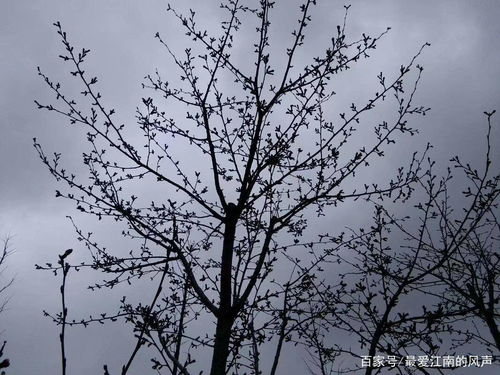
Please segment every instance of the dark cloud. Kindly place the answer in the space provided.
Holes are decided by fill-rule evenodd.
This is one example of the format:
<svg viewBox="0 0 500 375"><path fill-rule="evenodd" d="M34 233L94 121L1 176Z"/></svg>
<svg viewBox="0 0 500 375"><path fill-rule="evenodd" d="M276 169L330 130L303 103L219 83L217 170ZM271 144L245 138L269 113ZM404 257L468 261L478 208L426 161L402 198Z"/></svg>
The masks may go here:
<svg viewBox="0 0 500 375"><path fill-rule="evenodd" d="M9 271L16 276L9 311L0 317L12 363L12 372L19 375L52 374L59 364L57 333L50 321L42 317L42 309L54 309L58 296L55 282L47 273L33 272L34 264L53 260L61 249L76 246L71 226L64 216L73 212L72 207L53 198L55 184L38 159L32 146L32 138L37 137L47 149L62 152L69 167L77 170L84 137L58 118L35 109L33 98L49 103L53 98L36 74L36 66L41 66L54 80L61 81L70 91L78 88L57 57L61 52L61 46L51 23L59 19L75 44L93 49L88 68L100 77L102 91L110 107L115 107L124 122L132 123L134 112L143 92L139 87L144 75L157 68L172 75L172 66L165 51L153 38L156 31L161 31L177 50L183 50L185 42L177 24L165 11L166 3L158 0L148 2L128 1L6 0L0 7L0 70L2 86L0 93L0 235L14 234L13 244L16 252L9 261ZM389 26L393 28L370 60L366 60L339 82L338 91L355 100L366 96L366 91L375 86L377 72L383 71L389 74L411 58L424 42L432 43L419 60L426 69L417 101L433 108L428 116L418 120L421 136L395 149L395 156L403 157L409 150L418 149L430 139L435 145L434 157L445 161L453 154L460 153L474 162L484 144L485 122L481 112L500 107L500 51L498 47L500 7L497 1L398 1L365 1L353 1L348 22L348 33L355 36L365 32L377 34ZM96 337L96 330L81 332L70 338L70 344L84 348L70 369L73 375L96 373L103 358L111 358L116 368L127 351L127 332L112 326L108 335ZM327 42L335 27L342 19L343 3L324 0L318 7L309 31L304 62L320 46ZM288 26L297 19L295 1L276 5L273 44L274 51L281 53L290 37ZM188 3L200 12L200 21L214 29L219 16L218 10L209 6L210 2L198 0ZM252 37L241 34L237 52L243 61L250 52L245 43ZM401 161L397 158L385 161L378 167L392 170ZM75 304L74 311L92 311L92 307L83 302ZM106 298L94 297L92 304L106 305ZM113 238L106 238L109 244L119 246ZM346 208L346 213L354 220L357 216ZM81 219L85 225L94 226L88 219ZM185 6L179 1L172 1L173 5ZM496 128L495 141L500 139Z"/></svg>

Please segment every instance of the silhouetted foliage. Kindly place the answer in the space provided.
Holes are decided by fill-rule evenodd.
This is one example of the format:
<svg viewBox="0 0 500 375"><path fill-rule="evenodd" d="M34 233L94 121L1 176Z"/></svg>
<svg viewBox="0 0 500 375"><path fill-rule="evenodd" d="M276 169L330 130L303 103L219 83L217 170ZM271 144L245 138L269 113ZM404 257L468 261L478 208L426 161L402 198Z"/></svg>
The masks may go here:
<svg viewBox="0 0 500 375"><path fill-rule="evenodd" d="M346 35L347 6L342 25L337 27L328 47L304 66L298 58L316 1L309 0L299 7L299 20L285 53L271 48L270 27L273 2L262 0L254 9L235 0L229 0L220 5L226 16L216 37L198 26L194 10L186 16L169 7L194 45L181 53L174 51L158 32L156 36L169 54L179 74L166 81L159 72L147 76L143 87L153 90L137 110L137 128L117 122L114 108L107 108L98 89L98 79L88 74L83 66L90 50L73 48L60 23L54 23L66 51L59 57L71 67L71 73L84 85L81 94L88 107L64 93L61 85L38 71L56 97L56 105L36 102L39 108L55 112L86 131L88 150L82 155L86 173L65 170L60 153L49 156L35 139L34 146L52 175L66 187L55 194L74 202L78 210L100 219L112 219L123 225L123 236L130 239L136 248L127 254L105 248L74 223L78 238L90 251L91 262L70 265L63 254L58 264L38 267L63 272L62 312L52 317L60 326L63 375L66 367L64 335L67 325L123 320L133 326L136 342L120 374L128 374L140 349L153 349L153 367L158 373L191 374L200 369L212 375L277 373L283 351L296 345L311 353L310 371L324 374L343 369L334 360L349 354L359 359L363 354L342 342L332 343L331 331L346 331L359 337L360 349L371 355L378 353L401 356L414 347L430 355L439 349L434 340L447 328L436 323L475 316L487 321L492 314L478 290L469 292L471 304L451 306L454 296L478 274L458 280L450 274L454 263L487 250L472 237L488 223L498 192L498 180L475 175L456 160L476 187L466 195L471 201L463 218L453 219L447 205L447 181L434 176L426 153L409 155L408 167L396 169L394 177L383 185L367 180L362 174L400 138L418 132L408 123L412 115L424 115L428 108L413 104L423 68L415 63L425 45L390 79L379 73L380 88L365 103L353 104L334 118L328 105L338 96L333 84L335 77L369 56L388 29L374 37L365 34L354 40ZM135 305L122 298L119 313L68 321L64 287L69 269L91 268L103 273L107 279L91 288L110 287L147 276L157 283L148 300ZM356 200L376 201L375 223L370 229L334 235L316 230L314 222L331 219L339 205ZM408 202L414 189L423 189L425 198L416 209L424 215L416 231L405 227L405 221L390 214L385 205ZM232 53L238 29L251 20L257 21L256 39L246 59L237 59ZM409 294L431 296L430 307L409 315L401 303ZM388 246L386 231L402 231L408 245ZM368 116L382 106L393 107L393 112L375 125ZM211 364L195 363L200 349L212 351ZM435 243L428 237L436 219L443 238ZM448 301L434 295L434 285L450 291ZM192 321L215 322L215 331L208 323L203 333ZM487 280L496 267L483 270ZM470 241L478 245L477 252L466 246ZM144 190L157 184L159 193ZM105 375L113 372L104 365Z"/></svg>

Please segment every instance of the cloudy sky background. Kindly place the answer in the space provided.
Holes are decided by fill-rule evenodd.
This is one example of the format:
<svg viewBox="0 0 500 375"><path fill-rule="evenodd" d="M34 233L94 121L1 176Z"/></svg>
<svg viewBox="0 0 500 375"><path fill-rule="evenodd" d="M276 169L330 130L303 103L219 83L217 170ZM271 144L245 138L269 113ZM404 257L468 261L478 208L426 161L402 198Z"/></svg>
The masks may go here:
<svg viewBox="0 0 500 375"><path fill-rule="evenodd" d="M5 277L15 276L15 283L9 291L11 297L7 311L0 317L1 337L8 340L7 352L12 361L11 374L54 374L59 365L57 329L42 314L42 310L56 311L59 298L56 281L50 274L34 270L34 264L54 261L58 253L67 248L79 248L70 223L64 216L75 213L71 203L54 199L55 182L36 156L31 140L35 137L50 151L62 152L68 165L78 171L83 136L66 125L64 120L37 110L32 100L54 102L49 90L37 76L35 67L39 66L51 77L71 90L78 87L58 57L63 50L52 23L60 20L74 45L92 49L86 69L98 75L105 102L116 109L122 121L132 124L135 109L144 93L140 86L144 76L158 68L166 72L173 67L165 51L153 37L158 30L180 52L185 43L177 21L165 13L166 1L98 0L77 1L73 0L23 1L5 0L0 6L0 204L0 237L10 236L14 253L9 259ZM443 164L455 153L479 164L481 160L486 125L482 111L500 108L500 4L497 0L401 1L367 1L352 1L347 35L358 36L363 32L378 34L388 26L393 27L369 60L363 61L336 91L349 101L361 99L376 81L376 75L382 70L389 75L410 59L424 42L432 43L419 60L425 69L417 101L433 109L416 123L421 135L397 148L381 168L393 169L410 150L419 149L429 140L435 145L433 156ZM70 348L78 348L79 355L70 350L70 365L74 375L95 373L105 360L116 370L130 350L127 333L118 326L110 326L104 331L97 329L70 331L68 337ZM343 2L320 1L306 40L311 55L333 34L343 15ZM70 283L71 313L86 315L107 305L108 296L87 293L82 286L87 276L77 275ZM275 47L280 54L289 39L290 26L297 18L296 0L287 2L279 1L273 14L280 19L273 29ZM184 1L200 12L200 22L210 28L215 28L221 14L211 1ZM236 52L244 60L250 51L245 42L253 35L242 35ZM499 145L500 121L498 115L494 120L494 141ZM95 228L95 224L86 217L78 217L84 228ZM122 246L121 238L107 237L108 245ZM172 0L171 4L186 9L180 1ZM356 213L347 211L343 213L356 220ZM101 231L106 232L108 224L99 224Z"/></svg>

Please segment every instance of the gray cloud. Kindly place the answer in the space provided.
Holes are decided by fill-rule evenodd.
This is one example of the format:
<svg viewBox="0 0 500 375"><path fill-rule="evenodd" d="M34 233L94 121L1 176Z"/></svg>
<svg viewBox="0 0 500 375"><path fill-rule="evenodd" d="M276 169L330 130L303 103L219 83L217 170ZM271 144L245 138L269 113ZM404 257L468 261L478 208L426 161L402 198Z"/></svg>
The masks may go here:
<svg viewBox="0 0 500 375"><path fill-rule="evenodd" d="M36 74L36 66L40 66L55 80L61 81L70 91L78 87L57 56L63 51L51 23L60 20L74 44L92 49L88 67L100 77L102 91L109 106L116 108L123 121L132 123L135 109L144 93L139 87L144 75L158 69L171 73L172 64L164 50L153 38L156 31L162 32L177 50L182 50L185 42L175 21L164 12L166 4L161 1L39 1L22 1L6 0L0 7L0 70L2 86L0 93L0 235L14 234L13 245L16 251L9 261L9 271L16 276L8 311L0 319L5 330L4 337L9 340L8 351L13 363L11 372L20 375L53 374L58 365L57 329L41 313L42 309L55 309L58 298L56 282L47 273L33 272L35 264L53 260L61 248L78 247L69 223L63 216L74 212L69 203L53 199L56 185L38 159L32 146L32 138L36 137L50 150L62 152L69 167L78 170L84 136L58 118L35 109L33 98L50 103L53 98ZM433 108L427 117L417 120L421 133L417 140L404 141L380 168L394 169L408 150L421 148L428 139L435 143L434 157L445 161L449 156L458 153L475 162L484 144L485 123L481 113L485 110L500 109L500 51L498 47L500 7L497 1L365 1L353 1L348 24L349 34L378 33L391 26L392 30L369 60L364 61L341 81L337 91L357 100L367 95L367 90L374 87L376 74L381 71L389 73L408 61L424 42L432 42L419 61L426 69L417 101ZM74 360L72 375L97 373L104 359L112 357L112 365L117 369L128 349L127 332L112 326L107 335L99 335L100 330L92 329L70 334L70 344L83 351ZM309 32L305 56L327 41L336 24L342 21L342 2L325 2L320 3ZM296 18L296 7L279 3L274 12L278 19L273 47L281 53L289 37L287 25L292 25ZM220 14L205 2L199 0L188 3L200 11L200 20L213 28ZM82 300L73 307L74 311L88 313L97 305L106 305L107 297L97 297ZM242 35L238 53L244 60L250 49L244 45L249 35ZM82 276L75 281L74 300L81 298L76 284L91 281ZM85 227L100 229L90 219L80 218ZM111 245L120 246L119 240L106 238ZM346 208L346 214L355 220L357 215ZM101 234L113 226L101 224ZM493 139L500 145L497 128ZM172 1L173 5L181 5L181 1Z"/></svg>

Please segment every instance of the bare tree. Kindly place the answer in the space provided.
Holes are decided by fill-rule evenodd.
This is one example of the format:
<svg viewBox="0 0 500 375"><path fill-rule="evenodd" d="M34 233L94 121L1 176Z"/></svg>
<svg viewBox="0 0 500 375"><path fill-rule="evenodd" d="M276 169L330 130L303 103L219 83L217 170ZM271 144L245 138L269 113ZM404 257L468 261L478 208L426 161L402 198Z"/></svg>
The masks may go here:
<svg viewBox="0 0 500 375"><path fill-rule="evenodd" d="M467 366L467 360L448 358L447 365L432 363L432 359L453 353L458 348L470 351L472 341L489 351L492 361L499 356L498 326L500 291L498 281L499 271L498 250L499 228L497 218L500 176L492 168L490 133L492 112L487 114L488 125L484 168L477 169L455 157L451 160L452 166L445 177L440 177L433 173L434 162L430 162L427 175L420 179L413 212L404 208L405 216L401 218L389 211L389 205L376 202L372 227L353 231L345 245L347 251L337 252L336 257L344 270L340 274L341 280L335 285L319 278L309 285L308 312L314 319L315 329L306 326L302 334L308 335L317 373L326 374L325 368L339 359L325 354L347 355L365 359L364 371L366 375L391 367L412 374L418 371L425 374ZM346 346L337 344L330 348L326 342L318 342L318 337L324 337L326 332L335 332L340 330L358 339L360 350L346 350ZM458 182L463 192L455 192L452 186ZM346 373L359 367L360 360L358 366L343 368ZM374 364L376 356L386 359ZM417 359L416 353L421 354L422 359Z"/></svg>
<svg viewBox="0 0 500 375"><path fill-rule="evenodd" d="M317 233L315 239L302 237L316 217L330 217L337 206L349 200L376 198L407 199L423 171L424 155L410 154L408 168L399 168L384 186L362 178L362 171L370 167L398 137L417 133L409 124L410 116L426 114L427 108L413 104L422 69L416 62L421 50L389 80L381 73L378 77L381 88L362 104L353 104L337 118L330 118L328 104L337 96L333 84L335 77L367 57L388 30L374 37L365 34L353 41L346 36L346 15L324 51L301 67L297 56L305 40L315 1L307 0L299 7L299 22L283 55L284 65L272 65L280 59L271 55L270 23L274 2L262 0L252 8L236 0L227 0L221 5L227 16L221 24L220 35L214 36L198 26L194 10L186 16L169 7L193 42L193 48L186 48L183 54L173 51L167 42L157 34L179 72L179 83L164 80L159 72L148 76L144 85L162 98L145 97L136 117L138 128L116 122L114 109L107 108L97 87L98 79L88 75L83 64L90 50L76 51L59 23L54 24L66 51L59 57L71 66L71 74L80 80L88 109L67 94L39 68L39 73L56 97L56 104L37 103L38 107L58 114L85 130L89 150L82 155L87 173L72 173L62 166L62 154L47 155L36 139L34 145L51 174L67 187L55 194L73 201L78 210L100 219L111 218L124 225L123 234L136 247L127 254L102 247L75 224L78 237L90 251L92 261L71 266L67 263L40 267L54 270L89 267L108 275L105 282L94 287L111 287L123 282L131 283L146 274L158 283L150 300L135 306L123 299L119 313L80 321L80 325L123 318L134 326L137 341L120 373L127 375L138 352L146 346L157 349L153 368L173 374L188 374L195 360L192 354L199 348L212 348L210 375L277 372L284 345L295 344L322 347L322 336L318 324L324 316L324 310L305 315L315 281L334 253L356 239ZM240 62L231 55L242 22L256 22L256 40L251 53L252 63ZM367 114L393 102L395 109L391 116L368 129L365 123L373 124ZM190 329L190 322L197 319L215 321L215 332L201 334ZM158 196L142 194L144 187L157 184L162 191ZM335 351L320 349L321 363L335 356ZM181 149L187 149L197 165L178 157ZM64 328L68 323L64 305L62 314L54 318ZM173 106L186 109L184 118L167 111ZM262 356L272 353L270 369L263 369ZM313 329L314 335L304 335L304 326ZM303 267L300 258L315 260ZM63 368L66 360L62 340Z"/></svg>
<svg viewBox="0 0 500 375"><path fill-rule="evenodd" d="M498 248L500 236L500 228L498 220L498 199L500 192L499 184L500 176L492 159L493 151L491 142L492 120L495 111L485 113L488 122L485 161L483 169L476 169L468 163L463 163L457 156L451 160L455 168L463 173L469 182L463 192L462 200L471 202L469 207L463 207L464 214L470 218L467 226L459 221L453 220L457 205L447 191L441 203L437 208L440 221L440 231L442 240L454 244L456 250L450 253L442 267L435 268L432 273L433 277L445 286L445 293L439 295L444 306L458 307L469 313L463 315L466 321L477 321L465 334L465 342L476 340L498 357L500 350L500 334L498 325L500 296L499 274L500 266ZM425 256L429 259L431 255L428 248Z"/></svg>

